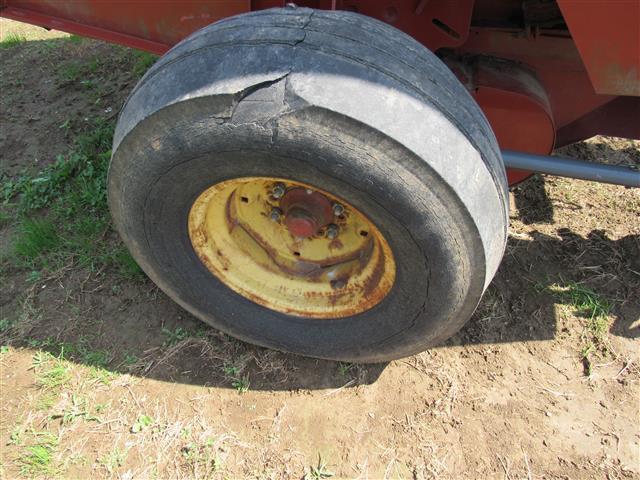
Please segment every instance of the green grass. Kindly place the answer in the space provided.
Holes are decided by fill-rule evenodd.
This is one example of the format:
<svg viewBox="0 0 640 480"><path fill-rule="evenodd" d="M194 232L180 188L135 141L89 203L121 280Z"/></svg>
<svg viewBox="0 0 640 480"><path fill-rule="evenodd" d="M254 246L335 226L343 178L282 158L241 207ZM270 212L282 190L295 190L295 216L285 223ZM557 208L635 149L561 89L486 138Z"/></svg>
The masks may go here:
<svg viewBox="0 0 640 480"><path fill-rule="evenodd" d="M72 394L71 399L71 404L67 406L64 412L51 414L49 418L52 419L60 419L63 425L72 423L79 419L83 419L86 421L91 421L100 422L100 420L97 416L90 414L87 399L76 394Z"/></svg>
<svg viewBox="0 0 640 480"><path fill-rule="evenodd" d="M60 64L57 70L58 75L65 81L69 82L73 82L77 80L81 77L84 72L84 69L82 65L76 62L69 62Z"/></svg>
<svg viewBox="0 0 640 480"><path fill-rule="evenodd" d="M575 315L585 319L584 328L582 335L583 344L581 348L581 355L586 375L590 376L592 372L592 355L605 355L610 352L609 332L611 304L608 300L596 292L575 282L567 282L562 284L554 284L548 287L548 291L571 309Z"/></svg>
<svg viewBox="0 0 640 480"><path fill-rule="evenodd" d="M97 119L92 122L87 130L76 138L69 152L35 174L26 172L13 178L0 178L0 202L14 214L9 221L16 224L16 235L14 239L15 266L31 269L30 278L37 282L42 276L41 271L55 272L65 266L76 265L96 272L112 266L123 278L134 279L144 278L143 272L113 233L108 213L106 182L114 126L114 122Z"/></svg>
<svg viewBox="0 0 640 480"><path fill-rule="evenodd" d="M134 58L133 73L138 77L142 77L146 72L157 60L158 56L146 52L138 51L134 51Z"/></svg>
<svg viewBox="0 0 640 480"><path fill-rule="evenodd" d="M233 379L232 383L232 387L236 389L240 394L244 393L248 391L250 387L249 375L245 374L244 376Z"/></svg>
<svg viewBox="0 0 640 480"><path fill-rule="evenodd" d="M36 432L30 432L31 445L26 446L22 454L18 459L20 466L20 473L25 476L39 476L50 477L55 476L58 472L54 460L54 454L59 442L58 438L49 432Z"/></svg>
<svg viewBox="0 0 640 480"><path fill-rule="evenodd" d="M176 327L173 331L163 327L161 332L166 338L165 342L162 345L166 347L170 347L175 345L190 336L190 332L186 330L181 327Z"/></svg>
<svg viewBox="0 0 640 480"><path fill-rule="evenodd" d="M154 419L147 415L139 415L135 423L131 426L130 433L138 433L153 425L154 423Z"/></svg>
<svg viewBox="0 0 640 480"><path fill-rule="evenodd" d="M48 252L53 251L59 247L61 240L57 232L56 226L49 219L33 219L27 218L19 225L17 238L14 244L14 250L16 255L29 262L33 262L42 255Z"/></svg>
<svg viewBox="0 0 640 480"><path fill-rule="evenodd" d="M222 462L214 448L215 443L213 439L209 439L202 445L192 441L181 449L182 456L186 465L190 471L189 473L195 477L196 473L204 474L204 478L208 478L221 470L222 466ZM187 437L190 435L187 431L184 436Z"/></svg>
<svg viewBox="0 0 640 480"><path fill-rule="evenodd" d="M334 473L328 470L326 464L321 455L318 455L318 462L316 466L311 466L308 473L304 475L304 480L321 480L333 477Z"/></svg>
<svg viewBox="0 0 640 480"><path fill-rule="evenodd" d="M38 351L34 356L32 364L36 374L36 384L41 387L47 389L56 389L67 384L71 380L70 370L62 355L56 358L47 352Z"/></svg>
<svg viewBox="0 0 640 480"><path fill-rule="evenodd" d="M345 377L354 366L352 363L347 363L339 362L338 365L338 372L340 376Z"/></svg>
<svg viewBox="0 0 640 480"><path fill-rule="evenodd" d="M24 35L16 33L9 33L4 39L0 41L0 48L7 48L12 47L27 41L26 37Z"/></svg>
<svg viewBox="0 0 640 480"><path fill-rule="evenodd" d="M67 41L71 43L78 44L82 43L83 39L84 41L83 37L76 35L73 34L68 37L67 36Z"/></svg>
<svg viewBox="0 0 640 480"><path fill-rule="evenodd" d="M127 451L123 451L116 447L112 450L106 455L99 460L99 464L105 467L109 474L113 474L116 469L124 465L126 459Z"/></svg>

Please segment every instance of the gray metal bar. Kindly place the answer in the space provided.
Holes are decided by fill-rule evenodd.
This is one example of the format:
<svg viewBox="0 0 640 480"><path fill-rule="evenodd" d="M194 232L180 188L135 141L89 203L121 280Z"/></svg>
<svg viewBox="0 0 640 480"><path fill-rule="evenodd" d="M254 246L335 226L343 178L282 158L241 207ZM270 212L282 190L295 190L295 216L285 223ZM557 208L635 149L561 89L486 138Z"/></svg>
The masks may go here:
<svg viewBox="0 0 640 480"><path fill-rule="evenodd" d="M590 162L569 158L545 156L506 150L501 150L505 166L511 168L532 171L552 175L568 177L606 183L622 185L630 187L640 187L640 171L628 167Z"/></svg>

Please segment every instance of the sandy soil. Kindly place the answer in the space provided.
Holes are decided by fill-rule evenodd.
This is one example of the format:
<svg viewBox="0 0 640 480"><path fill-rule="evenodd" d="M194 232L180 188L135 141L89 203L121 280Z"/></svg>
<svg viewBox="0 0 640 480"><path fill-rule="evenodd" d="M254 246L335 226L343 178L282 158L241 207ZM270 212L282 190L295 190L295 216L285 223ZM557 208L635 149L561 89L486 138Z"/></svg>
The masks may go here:
<svg viewBox="0 0 640 480"><path fill-rule="evenodd" d="M639 388L640 248L640 191L550 177L534 177L513 190L509 245L502 266L470 323L448 343L411 358L380 365L346 365L297 357L243 344L204 326L169 300L149 280L125 280L109 272L94 273L72 266L34 283L27 269L9 266L0 273L0 319L17 319L29 326L17 337L0 334L4 346L0 358L0 477L9 479L20 476L134 478L325 478L321 474L365 478L640 478ZM26 169L39 169L68 149L74 134L88 117L113 118L135 82L130 55L122 48L95 42L41 37L34 28L24 30L30 41L0 50L0 173L8 178ZM581 354L588 336L588 321L571 302L552 292L569 284L585 286L609 303L607 349L592 355L590 375ZM102 370L79 358L63 362L69 378L54 393L40 384L39 350L54 352L58 344L83 345L108 357ZM640 143L600 137L566 148L563 153L596 160L640 164ZM45 432L55 437L55 447L49 448L51 471L29 472L24 460L45 437ZM66 81L61 65L89 62L101 60L90 76L100 93L83 88L83 78ZM9 257L15 228L9 222L0 227L0 250ZM16 24L2 20L0 32L3 38ZM240 393L237 378L247 379L248 390Z"/></svg>

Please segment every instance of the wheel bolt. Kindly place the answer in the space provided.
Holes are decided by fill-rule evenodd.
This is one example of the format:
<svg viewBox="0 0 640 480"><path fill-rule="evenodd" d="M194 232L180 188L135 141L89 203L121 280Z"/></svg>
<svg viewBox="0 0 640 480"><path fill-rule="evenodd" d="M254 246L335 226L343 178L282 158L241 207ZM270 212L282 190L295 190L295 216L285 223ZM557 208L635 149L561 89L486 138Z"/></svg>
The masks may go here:
<svg viewBox="0 0 640 480"><path fill-rule="evenodd" d="M338 235L339 231L338 226L334 224L331 224L327 226L326 234L327 238L332 239L336 238Z"/></svg>
<svg viewBox="0 0 640 480"><path fill-rule="evenodd" d="M338 203L334 203L336 204L333 204L333 212L335 216L339 216L343 214L344 212L344 206Z"/></svg>
<svg viewBox="0 0 640 480"><path fill-rule="evenodd" d="M279 221L282 214L282 211L278 208L272 208L270 215L271 220L275 221Z"/></svg>
<svg viewBox="0 0 640 480"><path fill-rule="evenodd" d="M281 183L277 183L273 188L272 192L272 196L277 199L281 198L285 193L285 186Z"/></svg>

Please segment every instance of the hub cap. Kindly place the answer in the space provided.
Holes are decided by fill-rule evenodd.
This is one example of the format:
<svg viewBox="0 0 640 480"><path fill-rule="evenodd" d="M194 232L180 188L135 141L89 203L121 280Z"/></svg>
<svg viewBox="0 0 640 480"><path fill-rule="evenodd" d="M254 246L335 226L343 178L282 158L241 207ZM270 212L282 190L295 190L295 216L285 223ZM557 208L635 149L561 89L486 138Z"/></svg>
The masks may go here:
<svg viewBox="0 0 640 480"><path fill-rule="evenodd" d="M269 177L247 177L224 181L207 189L196 199L189 214L188 229L193 248L206 267L223 283L242 296L278 312L304 317L321 318L345 317L366 311L380 302L389 292L395 280L395 264L390 247L380 231L359 211L334 195L303 183Z"/></svg>

